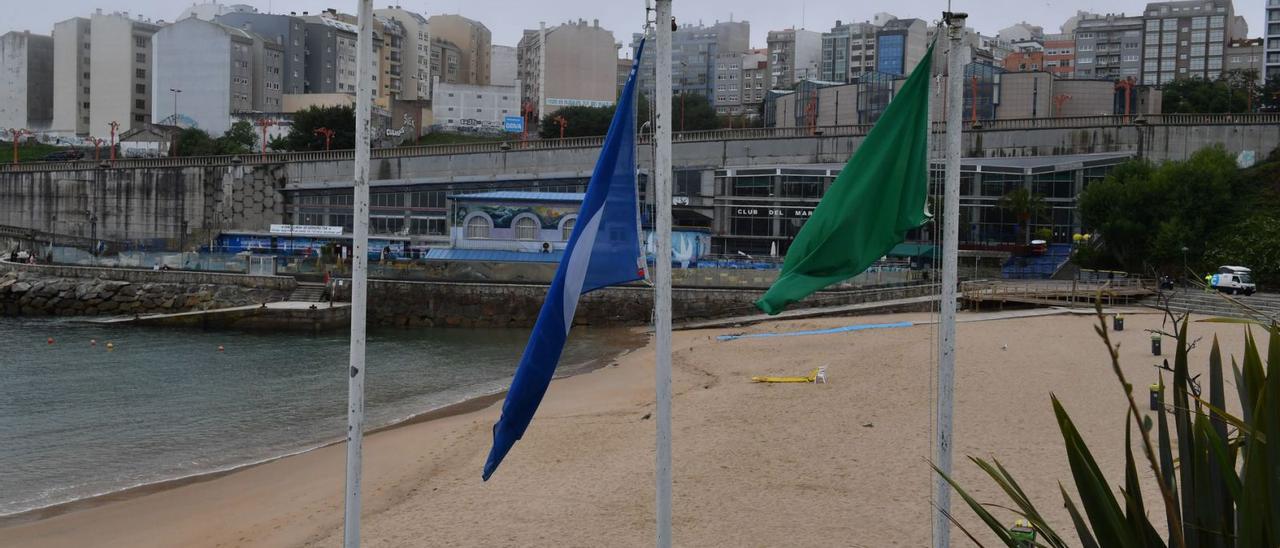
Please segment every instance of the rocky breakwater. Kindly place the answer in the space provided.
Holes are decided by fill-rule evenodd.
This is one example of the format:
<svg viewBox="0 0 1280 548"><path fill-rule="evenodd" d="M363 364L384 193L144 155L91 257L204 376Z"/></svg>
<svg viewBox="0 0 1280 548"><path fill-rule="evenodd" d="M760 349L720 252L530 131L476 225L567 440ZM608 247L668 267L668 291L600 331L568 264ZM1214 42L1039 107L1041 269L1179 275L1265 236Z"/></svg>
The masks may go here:
<svg viewBox="0 0 1280 548"><path fill-rule="evenodd" d="M24 273L10 272L0 277L0 316L72 316L123 315L179 312L241 306L285 300L288 296L288 290L244 287L232 285L149 282L143 283L93 278L70 278L34 276Z"/></svg>

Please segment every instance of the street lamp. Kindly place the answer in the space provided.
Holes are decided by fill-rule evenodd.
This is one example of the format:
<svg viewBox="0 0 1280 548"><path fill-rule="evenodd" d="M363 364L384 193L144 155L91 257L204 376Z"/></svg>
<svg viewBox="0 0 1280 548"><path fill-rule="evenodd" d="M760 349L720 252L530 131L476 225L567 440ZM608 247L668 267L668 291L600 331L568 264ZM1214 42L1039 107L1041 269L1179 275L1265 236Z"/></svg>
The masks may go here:
<svg viewBox="0 0 1280 548"><path fill-rule="evenodd" d="M331 141L336 131L326 127L320 127L313 131L314 134L323 136L325 139L325 150L328 151L331 149Z"/></svg>
<svg viewBox="0 0 1280 548"><path fill-rule="evenodd" d="M8 131L11 137L13 148L13 163L15 164L19 163L19 144L21 137L32 135L30 130L23 128L10 128Z"/></svg>
<svg viewBox="0 0 1280 548"><path fill-rule="evenodd" d="M1189 270L1187 262L1187 253L1190 249L1184 245L1181 249L1183 257L1184 268L1183 275L1184 279L1185 279Z"/></svg>
<svg viewBox="0 0 1280 548"><path fill-rule="evenodd" d="M114 164L116 157L116 152L115 143L116 133L120 125L117 121L112 121L109 123L110 131L110 159L114 166Z"/></svg>
<svg viewBox="0 0 1280 548"><path fill-rule="evenodd" d="M174 127L179 126L178 109L178 96L183 90L174 88L170 88L169 91L173 93L174 106L173 113L173 123Z"/></svg>

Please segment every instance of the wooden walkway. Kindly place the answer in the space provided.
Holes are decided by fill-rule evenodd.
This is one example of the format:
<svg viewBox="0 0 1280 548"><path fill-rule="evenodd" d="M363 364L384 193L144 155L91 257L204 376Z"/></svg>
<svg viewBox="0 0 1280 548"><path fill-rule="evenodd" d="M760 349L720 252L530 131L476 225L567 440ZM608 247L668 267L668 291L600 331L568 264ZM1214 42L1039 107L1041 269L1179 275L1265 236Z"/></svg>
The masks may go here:
<svg viewBox="0 0 1280 548"><path fill-rule="evenodd" d="M995 280L963 282L961 290L963 300L975 309L980 309L994 305L1001 308L1007 303L1038 306L1071 306L1092 305L1100 301L1105 306L1134 303L1154 293L1142 279L1129 278L1102 282L1084 282L1072 280Z"/></svg>

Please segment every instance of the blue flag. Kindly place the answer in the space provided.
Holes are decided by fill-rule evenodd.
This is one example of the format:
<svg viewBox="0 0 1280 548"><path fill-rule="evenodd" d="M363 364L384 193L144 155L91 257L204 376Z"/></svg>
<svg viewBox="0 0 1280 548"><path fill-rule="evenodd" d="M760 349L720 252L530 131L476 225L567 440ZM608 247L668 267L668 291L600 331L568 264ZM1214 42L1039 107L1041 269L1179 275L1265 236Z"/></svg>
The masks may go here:
<svg viewBox="0 0 1280 548"><path fill-rule="evenodd" d="M635 153L634 85L643 45L642 40L621 96L588 187L572 233L504 402L500 419L494 427L494 441L483 471L483 479L487 481L517 440L523 436L551 381L571 327L580 295L596 289L642 279L644 274L638 229L638 208Z"/></svg>

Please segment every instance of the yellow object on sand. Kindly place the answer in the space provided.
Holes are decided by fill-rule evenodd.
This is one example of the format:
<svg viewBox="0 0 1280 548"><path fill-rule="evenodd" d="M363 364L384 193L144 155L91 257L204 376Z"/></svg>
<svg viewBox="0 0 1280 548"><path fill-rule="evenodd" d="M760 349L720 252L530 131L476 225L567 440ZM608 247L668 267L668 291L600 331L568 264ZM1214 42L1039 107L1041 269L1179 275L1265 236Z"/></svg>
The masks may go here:
<svg viewBox="0 0 1280 548"><path fill-rule="evenodd" d="M807 376L754 376L750 379L754 382L763 383L812 383L816 382L819 370L816 368Z"/></svg>

